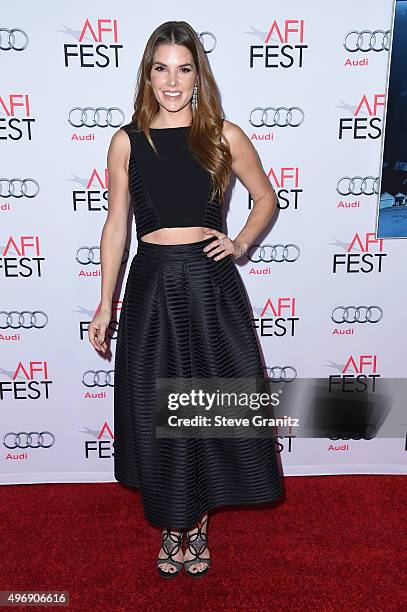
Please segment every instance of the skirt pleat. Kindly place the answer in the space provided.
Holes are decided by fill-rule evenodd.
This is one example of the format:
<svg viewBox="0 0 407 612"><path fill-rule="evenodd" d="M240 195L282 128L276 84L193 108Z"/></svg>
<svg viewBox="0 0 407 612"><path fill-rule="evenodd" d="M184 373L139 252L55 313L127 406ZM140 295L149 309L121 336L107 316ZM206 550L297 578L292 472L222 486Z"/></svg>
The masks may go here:
<svg viewBox="0 0 407 612"><path fill-rule="evenodd" d="M156 526L176 529L191 528L203 513L218 506L262 503L276 500L282 493L282 484L277 464L274 438L156 438L155 425L157 399L155 389L156 377L265 377L258 342L252 323L250 308L242 281L231 256L216 261L201 250L212 241L212 237L199 242L177 245L159 245L140 241L129 270L118 327L115 357L114 415L114 472L117 482L140 489L145 518Z"/></svg>

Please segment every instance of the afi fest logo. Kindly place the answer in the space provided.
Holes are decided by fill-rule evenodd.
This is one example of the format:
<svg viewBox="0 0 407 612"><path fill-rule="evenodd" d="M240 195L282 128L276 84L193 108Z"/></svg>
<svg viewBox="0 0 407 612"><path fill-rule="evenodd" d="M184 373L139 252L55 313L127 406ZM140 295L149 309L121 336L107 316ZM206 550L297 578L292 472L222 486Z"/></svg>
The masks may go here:
<svg viewBox="0 0 407 612"><path fill-rule="evenodd" d="M274 437L275 449L276 453L289 453L293 452L293 441L297 436L291 433L291 427L289 427L289 433L286 435L278 435Z"/></svg>
<svg viewBox="0 0 407 612"><path fill-rule="evenodd" d="M88 459L95 456L100 459L110 458L114 456L113 447L114 449L114 435L111 427L105 422L100 430L92 430L87 427L84 433L91 434L94 438L85 440L85 458Z"/></svg>
<svg viewBox="0 0 407 612"><path fill-rule="evenodd" d="M294 20L288 19L280 21L274 20L266 33L253 28L248 34L257 36L263 43L250 45L249 52L249 65L251 69L256 65L260 65L266 68L280 68L285 69L295 67L303 67L304 50L308 49L308 45L304 43L304 32L305 24L304 20Z"/></svg>
<svg viewBox="0 0 407 612"><path fill-rule="evenodd" d="M260 313L260 318L253 318L254 327L260 329L260 333L262 337L272 336L273 337L281 337L286 335L295 336L295 328L296 324L300 319L296 315L296 297L279 297L273 301L270 297L266 302Z"/></svg>
<svg viewBox="0 0 407 612"><path fill-rule="evenodd" d="M100 172L94 167L88 179L75 176L70 179L74 182L82 185L82 189L73 190L72 195L72 201L73 211L84 210L88 212L94 212L107 211L108 193L108 172L107 168Z"/></svg>
<svg viewBox="0 0 407 612"><path fill-rule="evenodd" d="M6 372L11 380L0 380L0 399L3 400L11 398L17 400L28 400L49 399L49 387L53 381L49 379L48 372L48 363L45 361L32 361L27 364L19 362L15 370Z"/></svg>
<svg viewBox="0 0 407 612"><path fill-rule="evenodd" d="M41 256L40 241L39 236L21 236L17 237L9 236L0 258L0 271L5 278L27 277L36 276L38 278L42 276L42 263L46 259Z"/></svg>
<svg viewBox="0 0 407 612"><path fill-rule="evenodd" d="M356 233L347 247L345 243L337 241L337 245L345 246L346 253L334 253L333 258L333 267L332 271L334 274L342 272L347 274L358 273L363 273L382 272L383 262L383 258L387 256L383 251L383 239L375 239L375 235L372 231L364 234Z"/></svg>
<svg viewBox="0 0 407 612"><path fill-rule="evenodd" d="M363 95L361 99L353 111L350 117L346 116L339 119L339 133L338 131L339 140L346 138L356 140L377 139L381 137L382 131L382 124L383 118L379 116L379 109L383 109L385 102L385 94L372 94L371 96ZM341 108L345 108L349 111L352 111L352 106L344 103Z"/></svg>
<svg viewBox="0 0 407 612"><path fill-rule="evenodd" d="M29 94L13 93L5 95L0 95L0 139L4 140L8 139L13 140L32 140L32 125L35 121L35 118L31 116L31 108Z"/></svg>
<svg viewBox="0 0 407 612"><path fill-rule="evenodd" d="M380 378L377 365L378 359L377 354L361 354L359 355L350 355L347 360L344 366L339 366L340 374L330 375L328 383L329 392L338 390L342 392L350 391L363 392L370 391L375 392L376 386L376 380Z"/></svg>
<svg viewBox="0 0 407 612"><path fill-rule="evenodd" d="M289 209L298 211L303 191L301 184L299 166L274 168L271 166L267 173L267 175L275 190L278 198L277 204L277 208L281 210L285 210ZM253 201L250 192L248 194L248 209L251 210Z"/></svg>
<svg viewBox="0 0 407 612"><path fill-rule="evenodd" d="M65 26L64 33L69 34L79 41L77 44L64 44L63 48L64 54L64 64L66 68L79 65L82 68L106 68L108 67L119 68L119 52L124 46L118 43L118 21L115 19L98 19L94 22L86 19L80 32L71 30Z"/></svg>

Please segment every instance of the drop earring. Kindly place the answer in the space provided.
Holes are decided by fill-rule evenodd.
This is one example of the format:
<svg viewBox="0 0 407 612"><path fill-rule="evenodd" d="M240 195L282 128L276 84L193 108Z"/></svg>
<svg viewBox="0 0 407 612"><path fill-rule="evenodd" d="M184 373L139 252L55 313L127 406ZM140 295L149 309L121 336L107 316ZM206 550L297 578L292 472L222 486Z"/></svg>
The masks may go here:
<svg viewBox="0 0 407 612"><path fill-rule="evenodd" d="M193 91L193 94L191 102L191 106L192 110L196 110L197 108L197 84L195 83Z"/></svg>

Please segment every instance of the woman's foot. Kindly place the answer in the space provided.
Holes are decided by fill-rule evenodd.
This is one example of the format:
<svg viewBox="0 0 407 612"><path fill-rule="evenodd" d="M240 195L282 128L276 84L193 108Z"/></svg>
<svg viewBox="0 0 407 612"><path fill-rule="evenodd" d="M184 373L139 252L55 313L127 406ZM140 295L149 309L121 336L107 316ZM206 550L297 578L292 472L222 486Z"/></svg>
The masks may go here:
<svg viewBox="0 0 407 612"><path fill-rule="evenodd" d="M178 530L170 530L164 529L162 535L165 545L165 549L162 544L160 549L157 561L157 567L169 574L175 574L179 572L179 569L173 564L169 562L171 559L183 563L184 555L182 548L182 531ZM164 559L162 563L158 562L161 558Z"/></svg>
<svg viewBox="0 0 407 612"><path fill-rule="evenodd" d="M206 513L197 523L194 528L186 532L186 536L187 546L184 555L184 563L198 557L206 558L206 561L197 559L198 560L194 563L184 565L189 573L198 575L208 570L210 563L210 553L208 547L206 546L207 540L207 526L208 514Z"/></svg>

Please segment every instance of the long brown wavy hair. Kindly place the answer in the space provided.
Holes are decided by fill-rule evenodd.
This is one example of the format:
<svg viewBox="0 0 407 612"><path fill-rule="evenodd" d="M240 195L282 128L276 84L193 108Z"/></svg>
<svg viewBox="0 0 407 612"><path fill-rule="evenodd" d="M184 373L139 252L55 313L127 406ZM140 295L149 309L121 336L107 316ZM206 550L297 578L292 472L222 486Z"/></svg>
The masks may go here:
<svg viewBox="0 0 407 612"><path fill-rule="evenodd" d="M222 202L228 185L231 170L232 158L228 143L222 140L223 113L217 86L203 47L194 29L186 21L167 21L157 27L151 35L146 45L138 71L132 122L139 130L143 130L154 151L158 153L150 134L149 126L159 109L159 105L152 88L150 77L155 49L162 43L183 45L190 50L197 70L197 108L192 111L192 122L188 133L187 146L196 159L210 174L212 178L212 190L210 196L211 201L217 196Z"/></svg>

